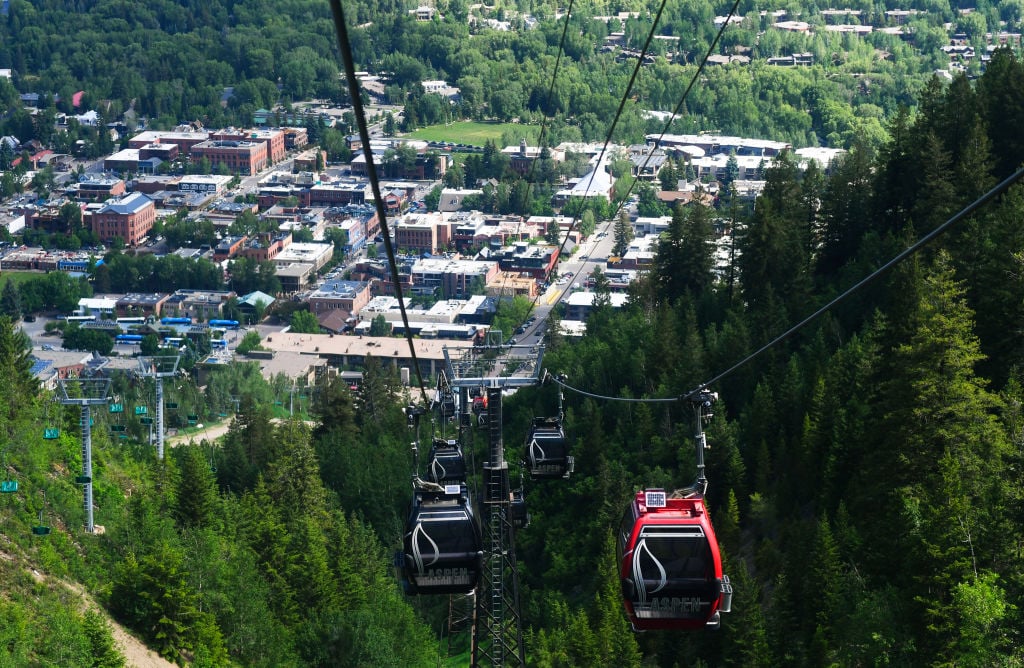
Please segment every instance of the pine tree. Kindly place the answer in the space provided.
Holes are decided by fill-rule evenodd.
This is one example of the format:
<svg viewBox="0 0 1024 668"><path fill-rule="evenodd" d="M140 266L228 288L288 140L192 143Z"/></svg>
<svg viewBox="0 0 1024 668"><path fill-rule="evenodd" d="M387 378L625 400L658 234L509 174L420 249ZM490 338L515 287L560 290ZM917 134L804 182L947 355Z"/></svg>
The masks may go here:
<svg viewBox="0 0 1024 668"><path fill-rule="evenodd" d="M666 160L658 174L659 179L662 191L675 191L678 187L679 176L672 161L670 159Z"/></svg>
<svg viewBox="0 0 1024 668"><path fill-rule="evenodd" d="M122 668L125 664L125 659L115 646L109 625L103 617L97 612L90 610L85 613L83 626L90 645L92 661L91 668Z"/></svg>
<svg viewBox="0 0 1024 668"><path fill-rule="evenodd" d="M743 294L766 336L771 335L773 319L785 323L806 312L810 303L807 249L808 243L805 237L807 230L800 204L800 188L797 168L787 153L778 158L768 172L763 193L756 203L753 218L746 232L739 261Z"/></svg>
<svg viewBox="0 0 1024 668"><path fill-rule="evenodd" d="M1020 167L1024 153L1024 141L1019 130L1024 124L1024 65L1009 48L1000 48L995 51L977 85L979 101L989 134L995 160L994 176L998 179L1004 179Z"/></svg>
<svg viewBox="0 0 1024 668"><path fill-rule="evenodd" d="M619 217L615 224L613 233L614 243L612 250L612 254L619 257L623 256L628 249L630 243L634 237L633 228L629 218L628 212L624 207L620 211Z"/></svg>
<svg viewBox="0 0 1024 668"><path fill-rule="evenodd" d="M180 526L187 527L199 527L209 525L215 510L217 499L216 481L210 466L208 456L202 447L194 445L176 447L175 454L179 460L180 478L175 515Z"/></svg>
<svg viewBox="0 0 1024 668"><path fill-rule="evenodd" d="M953 585L976 573L984 556L1005 553L1006 497L1000 480L1004 474L1008 441L994 415L999 400L985 389L985 381L975 375L974 366L983 358L972 330L973 314L963 301L963 288L954 282L948 256L941 252L922 286L916 328L908 342L896 349L891 377L882 393L888 399L876 455L867 473L878 478L866 495L889 489L885 503L869 499L876 515L863 529L867 545L881 540L905 555L901 564L885 563L883 554L873 554L875 569L879 567L897 582L904 577L916 594L927 593L917 599L922 623L915 628L923 658L944 656L954 640L957 623L953 595Z"/></svg>
<svg viewBox="0 0 1024 668"><path fill-rule="evenodd" d="M0 295L0 314L8 317L15 321L21 318L21 301L19 291L15 283L9 278L8 278Z"/></svg>
<svg viewBox="0 0 1024 668"><path fill-rule="evenodd" d="M602 661L598 665L606 666L610 668L631 667L639 668L641 661L641 655L634 636L623 613L621 598L621 590L615 560L615 538L609 533L606 538L603 552L599 564L599 584L594 603L593 626L596 630L599 655Z"/></svg>

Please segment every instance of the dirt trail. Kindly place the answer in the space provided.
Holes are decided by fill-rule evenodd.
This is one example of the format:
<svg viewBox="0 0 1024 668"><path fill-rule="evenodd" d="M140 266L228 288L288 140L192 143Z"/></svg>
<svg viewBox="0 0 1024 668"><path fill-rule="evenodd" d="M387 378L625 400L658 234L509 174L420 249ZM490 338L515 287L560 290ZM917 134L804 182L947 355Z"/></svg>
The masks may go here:
<svg viewBox="0 0 1024 668"><path fill-rule="evenodd" d="M92 610L100 613L109 624L113 640L117 648L125 656L125 665L131 668L177 668L176 664L165 659L150 649L141 641L133 636L122 626L112 619L106 611L95 602L91 595L80 584L61 580L54 579L70 590L80 596L83 610ZM37 571L33 570L33 576L37 579L44 578Z"/></svg>
<svg viewBox="0 0 1024 668"><path fill-rule="evenodd" d="M213 441L227 433L230 427L230 419L206 428L197 433L179 434L165 438L165 446L172 447L182 444L186 444L193 440L197 443L203 440Z"/></svg>
<svg viewBox="0 0 1024 668"><path fill-rule="evenodd" d="M231 420L226 420L206 428L197 433L179 434L165 438L165 446L172 447L194 441L198 443L204 440L213 441L225 435L229 430L231 424ZM282 418L273 418L270 422L277 424L286 421ZM306 419L305 423L311 427L317 425L316 421Z"/></svg>

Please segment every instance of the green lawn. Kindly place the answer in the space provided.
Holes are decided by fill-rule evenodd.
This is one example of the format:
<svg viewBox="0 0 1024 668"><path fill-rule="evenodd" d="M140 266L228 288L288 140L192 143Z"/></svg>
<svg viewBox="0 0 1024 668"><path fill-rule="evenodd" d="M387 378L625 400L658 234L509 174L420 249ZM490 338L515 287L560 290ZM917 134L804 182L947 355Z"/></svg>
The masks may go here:
<svg viewBox="0 0 1024 668"><path fill-rule="evenodd" d="M0 272L0 289L9 280L13 281L15 285L19 287L27 281L40 278L45 276L45 272L37 271L12 271L4 270Z"/></svg>
<svg viewBox="0 0 1024 668"><path fill-rule="evenodd" d="M484 122L470 122L455 122L448 125L442 124L423 128L403 136L409 138L430 141L440 141L483 146L488 139L500 142L503 133L509 131L520 137L525 135L529 143L535 142L540 130L539 126L532 126L510 123Z"/></svg>

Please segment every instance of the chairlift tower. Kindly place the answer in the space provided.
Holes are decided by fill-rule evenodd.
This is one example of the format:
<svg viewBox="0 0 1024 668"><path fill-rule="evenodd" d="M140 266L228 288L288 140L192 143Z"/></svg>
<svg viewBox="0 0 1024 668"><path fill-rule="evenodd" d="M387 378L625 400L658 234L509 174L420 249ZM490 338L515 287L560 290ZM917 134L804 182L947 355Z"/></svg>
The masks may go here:
<svg viewBox="0 0 1024 668"><path fill-rule="evenodd" d="M485 345L444 351L448 379L452 387L467 390L459 393L464 401L461 411L467 411L465 400L469 388L486 388L488 401L487 410L488 456L484 465L484 483L483 508L480 515L483 526L485 558L482 581L479 585L472 634L472 666L526 665L520 610L518 569L515 555L514 528L510 512L511 490L502 437L502 390L538 385L544 346Z"/></svg>
<svg viewBox="0 0 1024 668"><path fill-rule="evenodd" d="M80 436L82 447L83 470L82 475L76 478L76 482L83 485L83 506L86 517L86 532L91 534L95 532L93 509L93 485L91 431L91 407L109 403L110 378L94 377L59 379L58 384L59 390L58 399L61 404L80 406Z"/></svg>
<svg viewBox="0 0 1024 668"><path fill-rule="evenodd" d="M165 436L164 423L164 405L163 378L173 378L177 373L181 355L163 355L161 356L140 356L139 361L139 367L138 374L143 377L154 377L156 394L155 401L157 440L157 455L160 460L164 460L164 440Z"/></svg>

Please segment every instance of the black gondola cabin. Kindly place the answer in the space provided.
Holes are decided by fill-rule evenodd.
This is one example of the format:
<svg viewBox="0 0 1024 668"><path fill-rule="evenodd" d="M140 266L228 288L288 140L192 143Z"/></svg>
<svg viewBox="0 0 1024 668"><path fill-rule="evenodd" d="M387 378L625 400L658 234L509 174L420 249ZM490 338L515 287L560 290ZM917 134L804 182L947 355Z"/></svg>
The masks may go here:
<svg viewBox="0 0 1024 668"><path fill-rule="evenodd" d="M634 630L684 630L717 629L720 624L720 613L730 611L732 590L728 577L724 575L717 541L702 497L698 493L688 497L670 497L664 490L653 489L638 492L623 517L618 536L618 564L626 612Z"/></svg>
<svg viewBox="0 0 1024 668"><path fill-rule="evenodd" d="M428 478L433 482L441 485L462 483L466 481L466 464L461 446L456 439L434 439L429 455L429 463L427 471Z"/></svg>
<svg viewBox="0 0 1024 668"><path fill-rule="evenodd" d="M466 485L446 485L443 490L416 490L399 560L404 589L410 594L440 594L469 593L476 587L483 565L483 551L480 529L472 510Z"/></svg>
<svg viewBox="0 0 1024 668"><path fill-rule="evenodd" d="M559 418L540 417L534 419L527 440L525 456L528 470L533 479L569 478L574 468L574 459L568 453L568 442Z"/></svg>

